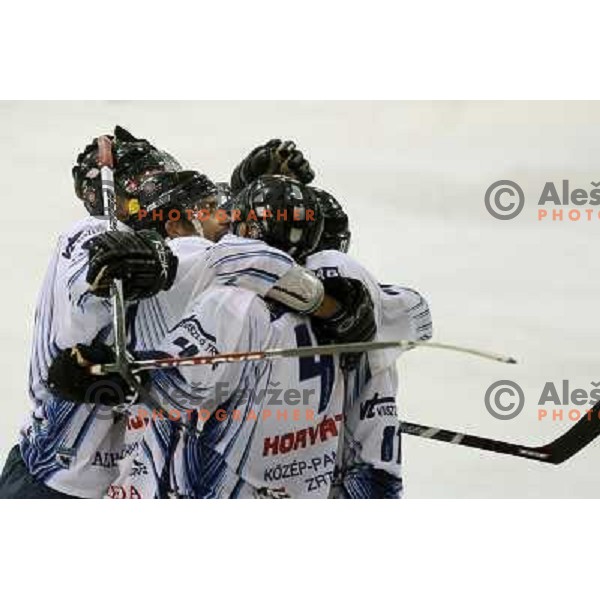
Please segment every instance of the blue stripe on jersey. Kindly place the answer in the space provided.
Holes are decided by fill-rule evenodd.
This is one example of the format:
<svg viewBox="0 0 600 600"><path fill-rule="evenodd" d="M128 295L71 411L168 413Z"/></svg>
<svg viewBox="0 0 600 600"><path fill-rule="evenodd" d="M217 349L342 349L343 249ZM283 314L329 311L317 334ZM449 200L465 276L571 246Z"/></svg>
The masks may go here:
<svg viewBox="0 0 600 600"><path fill-rule="evenodd" d="M355 499L396 499L401 496L403 489L403 483L402 478L399 478L383 470L373 468L371 465L365 464L353 466L349 471L344 474L343 487L350 498Z"/></svg>
<svg viewBox="0 0 600 600"><path fill-rule="evenodd" d="M151 298L147 300L146 299L144 307L145 308L144 315L147 318L143 320L142 327L146 327L149 338L146 348L152 348L158 346L157 340L161 340L160 325L157 321L156 313L154 309L153 298Z"/></svg>
<svg viewBox="0 0 600 600"><path fill-rule="evenodd" d="M418 309L424 305L425 305L425 300L421 297L419 297L419 302L407 310L408 313L410 313Z"/></svg>
<svg viewBox="0 0 600 600"><path fill-rule="evenodd" d="M161 447L162 453L166 456L168 449L169 435L165 435L165 431L161 429L158 425L158 423L162 423L165 421L152 418L150 423L156 439Z"/></svg>
<svg viewBox="0 0 600 600"><path fill-rule="evenodd" d="M75 282L83 273L87 268L88 264L87 260L73 273L72 273L67 282L67 288L70 292Z"/></svg>
<svg viewBox="0 0 600 600"><path fill-rule="evenodd" d="M284 263L288 265L292 265L294 261L289 257L287 255L265 249L263 250L248 252L242 252L228 255L214 261L209 265L212 267L234 261L238 261L243 264L247 261L248 257L256 256L269 257Z"/></svg>
<svg viewBox="0 0 600 600"><path fill-rule="evenodd" d="M218 273L216 280L222 283L221 280L235 278L245 275L275 283L280 277L279 275L257 268L250 267L248 268L240 269L235 271Z"/></svg>
<svg viewBox="0 0 600 600"><path fill-rule="evenodd" d="M45 481L52 475L61 470L61 468L56 461L54 454L44 459L39 456L39 449L31 443L27 437L22 437L20 441L20 449L21 455L31 475L40 480ZM34 464L34 469L31 468Z"/></svg>
<svg viewBox="0 0 600 600"><path fill-rule="evenodd" d="M198 472L196 477L191 486L194 496L198 498L212 498L219 497L219 487L222 486L228 471L227 463L222 455L203 444L199 444L196 448L196 454L195 458L202 467Z"/></svg>
<svg viewBox="0 0 600 600"><path fill-rule="evenodd" d="M161 309L160 304L156 298L153 297L149 299L150 303L150 309L153 316L154 321L156 329L159 337L156 341L157 346L160 339L161 341L167 333L165 325L165 319Z"/></svg>
<svg viewBox="0 0 600 600"><path fill-rule="evenodd" d="M255 247L261 249L265 249L265 243L261 241L248 238L239 237L233 234L227 234L227 240L229 241L224 241L226 238L222 238L218 243L213 246L209 246L207 249L226 247L238 247L243 246L249 248Z"/></svg>
<svg viewBox="0 0 600 600"><path fill-rule="evenodd" d="M166 335L167 331L167 319L166 319L160 302L155 298L153 298L155 301L156 310L158 314L159 319L159 323L161 323L161 327L162 335Z"/></svg>
<svg viewBox="0 0 600 600"><path fill-rule="evenodd" d="M379 284L380 289L385 293L388 295L394 296L398 295L402 292L401 291L399 287L392 284Z"/></svg>
<svg viewBox="0 0 600 600"><path fill-rule="evenodd" d="M198 497L196 493L196 488L201 476L201 460L197 460L201 453L200 441L197 435L191 435L184 438L184 446L182 454L183 458L184 488L183 493L189 497Z"/></svg>
<svg viewBox="0 0 600 600"><path fill-rule="evenodd" d="M248 418L250 410L255 410L255 400L254 385L258 379L257 372L260 366L249 362L243 364L242 372L240 378L227 401L218 407L231 414L234 409L240 411L240 420L229 418L220 421L216 419L215 413L207 420L202 430L202 438L210 445L214 447L223 439L230 437L228 444L224 451L225 456L229 453ZM232 432L229 431L234 428Z"/></svg>
<svg viewBox="0 0 600 600"><path fill-rule="evenodd" d="M229 496L229 498L233 499L237 499L244 485L243 479L239 478L235 485L234 489L232 491Z"/></svg>

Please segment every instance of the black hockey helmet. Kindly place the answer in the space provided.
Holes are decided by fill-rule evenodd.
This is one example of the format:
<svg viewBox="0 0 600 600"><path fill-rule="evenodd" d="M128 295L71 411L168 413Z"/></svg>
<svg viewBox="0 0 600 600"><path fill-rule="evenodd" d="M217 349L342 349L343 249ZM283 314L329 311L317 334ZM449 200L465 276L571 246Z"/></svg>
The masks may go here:
<svg viewBox="0 0 600 600"><path fill-rule="evenodd" d="M320 239L323 229L323 215L314 192L308 187L289 177L277 175L262 176L242 190L235 200L231 217L233 233L239 233L241 224L245 223L248 229L248 237L260 239L271 245L288 253L298 261L302 261L308 255L314 251Z"/></svg>
<svg viewBox="0 0 600 600"><path fill-rule="evenodd" d="M320 207L323 213L324 223L324 227L322 235L316 251L329 250L337 250L345 253L348 251L351 239L351 233L349 227L349 220L347 215L338 201L330 193L318 188L311 186L312 190L316 196Z"/></svg>
<svg viewBox="0 0 600 600"><path fill-rule="evenodd" d="M137 191L142 180L149 175L160 172L181 170L181 165L169 154L156 148L146 140L136 138L122 127L116 125L113 136L107 136L112 140L113 150L115 187L118 195L131 197L137 195ZM93 216L99 216L103 214L103 204L101 190L100 170L98 166L98 138L95 138L78 156L72 172L76 194L83 202L87 211Z"/></svg>
<svg viewBox="0 0 600 600"><path fill-rule="evenodd" d="M162 172L151 175L143 179L136 192L137 196L133 198L129 198L127 203L129 216L125 222L134 229L153 229L166 238L166 222L170 219L176 220L189 218L186 211L195 211L198 204L207 198L217 194L217 186L204 175L196 171L178 171L176 172Z"/></svg>

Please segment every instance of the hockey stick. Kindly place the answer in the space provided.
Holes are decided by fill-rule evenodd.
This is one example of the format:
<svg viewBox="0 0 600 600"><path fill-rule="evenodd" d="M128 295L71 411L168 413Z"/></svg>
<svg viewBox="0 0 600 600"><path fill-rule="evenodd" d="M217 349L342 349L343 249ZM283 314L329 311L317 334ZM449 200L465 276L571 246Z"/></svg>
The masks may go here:
<svg viewBox="0 0 600 600"><path fill-rule="evenodd" d="M130 361L128 360L126 347L127 337L125 315L123 284L121 280L115 279L111 284L111 296L114 338L115 364L105 365L104 373L113 372L118 372L133 390L140 392L139 383L132 374ZM114 165L111 140L106 136L99 136L98 141L98 163L101 175L101 185L104 208L104 215L109 217L109 230L115 232L118 228L117 209L113 169ZM126 412L135 400L115 406L114 411L118 413Z"/></svg>
<svg viewBox="0 0 600 600"><path fill-rule="evenodd" d="M101 185L104 208L104 216L108 215L110 231L117 231L118 226L116 200L113 169L112 141L106 136L100 136L98 140L98 163L101 175ZM127 369L125 313L124 304L123 285L121 280L114 280L111 284L111 295L114 337L115 363L112 368L125 376Z"/></svg>
<svg viewBox="0 0 600 600"><path fill-rule="evenodd" d="M411 435L502 454L558 465L566 461L584 448L600 435L600 403L598 403L581 418L576 424L550 443L540 446L528 446L487 438L472 435L444 429L405 422L401 423L401 432Z"/></svg>
<svg viewBox="0 0 600 600"><path fill-rule="evenodd" d="M217 354L212 356L197 356L186 358L171 357L130 362L129 366L134 373L146 370L161 369L200 365L212 365L229 362L240 362L260 360L272 360L284 358L297 358L346 353L368 352L392 348L398 348L406 351L416 348L431 348L459 352L507 364L516 364L517 360L512 357L469 348L435 342L400 340L396 341L339 344L283 349L272 349L246 352ZM91 374L100 375L114 370L115 365L92 365L88 368Z"/></svg>

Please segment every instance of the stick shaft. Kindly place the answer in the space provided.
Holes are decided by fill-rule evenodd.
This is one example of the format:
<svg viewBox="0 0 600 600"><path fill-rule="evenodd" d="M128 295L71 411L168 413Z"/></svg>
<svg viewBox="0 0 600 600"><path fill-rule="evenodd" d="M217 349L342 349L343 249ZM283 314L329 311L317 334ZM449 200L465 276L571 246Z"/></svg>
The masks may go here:
<svg viewBox="0 0 600 600"><path fill-rule="evenodd" d="M283 349L273 349L245 352L219 354L211 356L198 356L186 358L171 357L138 361L134 361L130 364L134 372L146 370L172 368L200 365L211 365L228 362L233 362L263 360L274 360L284 358L297 358L358 352L369 352L394 348L405 350L416 348L431 348L464 353L508 364L515 364L516 360L510 357L462 347L432 342L423 342L403 340L395 341L354 343ZM114 370L114 365L94 365L90 369L93 374L100 374Z"/></svg>
<svg viewBox="0 0 600 600"><path fill-rule="evenodd" d="M551 452L545 447L531 447L489 438L482 437L445 429L408 422L404 422L400 424L402 432L409 435L431 439L442 442L464 446L487 451L510 455L543 462L553 462L553 457Z"/></svg>
<svg viewBox="0 0 600 600"><path fill-rule="evenodd" d="M118 225L116 199L113 170L112 141L106 136L101 136L98 140L98 159L101 175L101 185L105 216L108 216L110 231L117 231ZM115 280L111 285L111 297L114 333L114 345L117 370L122 371L126 365L126 334L125 313L123 288L121 280Z"/></svg>

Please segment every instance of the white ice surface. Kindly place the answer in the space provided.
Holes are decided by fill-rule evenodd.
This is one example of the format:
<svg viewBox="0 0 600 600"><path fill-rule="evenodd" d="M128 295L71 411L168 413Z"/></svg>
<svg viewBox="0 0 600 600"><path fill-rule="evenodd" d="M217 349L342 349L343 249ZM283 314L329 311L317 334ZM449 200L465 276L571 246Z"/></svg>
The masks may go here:
<svg viewBox="0 0 600 600"><path fill-rule="evenodd" d="M0 462L4 460L28 408L27 365L36 295L57 234L84 213L72 190L70 170L76 154L93 137L120 124L175 154L186 167L202 169L215 180L227 179L235 163L252 147L272 137L293 138L306 153L318 172L317 184L332 191L349 211L353 232L352 253L383 281L413 285L429 297L434 318L435 339L512 353L523 361L515 368L443 352L414 351L401 362L402 386L399 409L403 419L531 444L550 440L572 424L566 422L537 422L537 400L545 381L571 379L573 387L591 388L591 381L599 381L598 256L600 248L600 222L536 222L537 200L545 182L570 179L573 186L591 190L591 181L600 181L600 103L525 102L271 103L169 103L165 102L25 103L0 102L0 193L3 225L0 238L2 318L1 322L2 412L0 431ZM404 449L406 497L600 497L600 475L593 466L600 455L600 440L560 468L424 440L405 437ZM527 205L517 220L502 222L489 217L482 199L487 186L499 179L515 179L525 191ZM486 411L483 400L486 388L498 379L515 379L528 398L522 414L513 421L495 421Z"/></svg>

